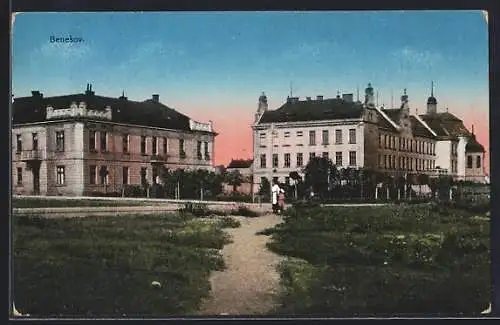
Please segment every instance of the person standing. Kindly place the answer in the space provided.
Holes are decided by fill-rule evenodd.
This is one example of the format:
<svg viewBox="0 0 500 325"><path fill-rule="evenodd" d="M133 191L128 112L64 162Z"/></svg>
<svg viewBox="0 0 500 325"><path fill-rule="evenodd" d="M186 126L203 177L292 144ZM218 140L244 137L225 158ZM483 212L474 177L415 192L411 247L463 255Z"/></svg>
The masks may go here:
<svg viewBox="0 0 500 325"><path fill-rule="evenodd" d="M285 190L281 188L278 196L278 200L279 212L282 214L284 212L285 200Z"/></svg>
<svg viewBox="0 0 500 325"><path fill-rule="evenodd" d="M273 185L271 189L272 199L272 205L273 213L277 213L279 208L278 201L278 197L281 189L279 186L277 181L275 180L273 180Z"/></svg>

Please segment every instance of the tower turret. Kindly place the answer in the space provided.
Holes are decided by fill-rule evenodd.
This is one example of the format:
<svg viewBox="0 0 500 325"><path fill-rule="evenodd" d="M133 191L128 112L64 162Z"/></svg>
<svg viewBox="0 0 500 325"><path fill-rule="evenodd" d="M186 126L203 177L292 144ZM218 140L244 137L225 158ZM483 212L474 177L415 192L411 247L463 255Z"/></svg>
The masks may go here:
<svg viewBox="0 0 500 325"><path fill-rule="evenodd" d="M263 91L258 100L258 107L257 111L255 115L255 122L257 122L264 113L265 112L268 110L268 104L267 97Z"/></svg>
<svg viewBox="0 0 500 325"><path fill-rule="evenodd" d="M433 114L437 113L437 101L435 97L434 96L433 89L434 91L434 84L435 83L431 82L431 94L427 101L427 114Z"/></svg>
<svg viewBox="0 0 500 325"><path fill-rule="evenodd" d="M374 90L370 82L368 85L366 89L365 90L365 105L369 107L375 107L374 94Z"/></svg>

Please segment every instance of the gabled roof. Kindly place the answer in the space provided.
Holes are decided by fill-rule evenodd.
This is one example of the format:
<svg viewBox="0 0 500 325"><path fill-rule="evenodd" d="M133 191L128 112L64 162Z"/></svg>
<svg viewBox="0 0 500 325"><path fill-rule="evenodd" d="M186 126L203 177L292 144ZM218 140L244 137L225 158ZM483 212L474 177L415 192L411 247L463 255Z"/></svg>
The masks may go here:
<svg viewBox="0 0 500 325"><path fill-rule="evenodd" d="M231 161L226 168L226 169L237 168L250 168L253 162L253 159L232 159Z"/></svg>
<svg viewBox="0 0 500 325"><path fill-rule="evenodd" d="M341 119L360 118L363 112L363 105L356 102L349 102L336 98L331 99L300 100L289 100L276 110L266 111L257 124L288 122L313 121Z"/></svg>
<svg viewBox="0 0 500 325"><path fill-rule="evenodd" d="M105 97L92 94L86 94L80 93L71 95L48 97L35 96L15 98L13 104L13 124L41 122L46 120L46 107L51 105L54 109L69 108L73 102L79 103L85 102L88 109L97 110L104 110L106 106L110 106L112 110L112 122L164 128L178 130L190 131L189 117L159 102L156 102L150 99L142 102L129 100L123 97L119 98ZM64 116L60 119L67 119Z"/></svg>
<svg viewBox="0 0 500 325"><path fill-rule="evenodd" d="M454 138L460 136L468 136L471 134L463 124L462 120L447 111L442 113L424 114L418 116L428 124L430 128L434 130L439 137Z"/></svg>

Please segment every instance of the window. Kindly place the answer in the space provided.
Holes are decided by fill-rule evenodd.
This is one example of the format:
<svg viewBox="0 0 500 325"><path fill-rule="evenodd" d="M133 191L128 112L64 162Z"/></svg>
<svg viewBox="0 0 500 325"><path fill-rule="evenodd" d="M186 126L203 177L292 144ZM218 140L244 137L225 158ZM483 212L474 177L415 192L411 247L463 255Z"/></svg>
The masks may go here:
<svg viewBox="0 0 500 325"><path fill-rule="evenodd" d="M350 151L349 154L349 165L351 166L355 166L356 164L356 151Z"/></svg>
<svg viewBox="0 0 500 325"><path fill-rule="evenodd" d="M164 137L163 140L163 154L166 156L168 152L168 138Z"/></svg>
<svg viewBox="0 0 500 325"><path fill-rule="evenodd" d="M141 136L141 141L140 146L141 154L146 154L146 138L145 136Z"/></svg>
<svg viewBox="0 0 500 325"><path fill-rule="evenodd" d="M123 153L128 153L129 149L129 136L130 135L126 134L122 136L122 144L123 148L122 149Z"/></svg>
<svg viewBox="0 0 500 325"><path fill-rule="evenodd" d="M314 158L315 156L315 152L311 152L310 154L309 152L309 158L310 160Z"/></svg>
<svg viewBox="0 0 500 325"><path fill-rule="evenodd" d="M157 137L153 136L152 139L152 155L157 155L158 143Z"/></svg>
<svg viewBox="0 0 500 325"><path fill-rule="evenodd" d="M89 150L92 151L96 150L96 131L92 130L90 130L89 133Z"/></svg>
<svg viewBox="0 0 500 325"><path fill-rule="evenodd" d="M17 184L18 186L22 185L23 181L23 169L20 167L18 167L17 170Z"/></svg>
<svg viewBox="0 0 500 325"><path fill-rule="evenodd" d="M16 134L16 150L17 152L21 152L22 150L22 137L19 133L17 136Z"/></svg>
<svg viewBox="0 0 500 325"><path fill-rule="evenodd" d="M379 134L379 148L382 148L383 139L383 135Z"/></svg>
<svg viewBox="0 0 500 325"><path fill-rule="evenodd" d="M290 137L290 132L284 132L284 137L286 138Z"/></svg>
<svg viewBox="0 0 500 325"><path fill-rule="evenodd" d="M296 158L296 163L297 167L302 167L303 165L303 153L297 153Z"/></svg>
<svg viewBox="0 0 500 325"><path fill-rule="evenodd" d="M38 150L38 134L36 133L32 133L32 149L34 150Z"/></svg>
<svg viewBox="0 0 500 325"><path fill-rule="evenodd" d="M338 144L342 144L342 130L340 129L336 130L335 131L335 143Z"/></svg>
<svg viewBox="0 0 500 325"><path fill-rule="evenodd" d="M201 160L202 158L202 143L201 141L197 141L197 158Z"/></svg>
<svg viewBox="0 0 500 325"><path fill-rule="evenodd" d="M384 135L384 148L387 149L388 147L388 136L386 135Z"/></svg>
<svg viewBox="0 0 500 325"><path fill-rule="evenodd" d="M273 154L272 159L273 157L272 162L272 166L273 168L277 168L278 166L278 154Z"/></svg>
<svg viewBox="0 0 500 325"><path fill-rule="evenodd" d="M64 151L64 131L56 131L56 151Z"/></svg>
<svg viewBox="0 0 500 325"><path fill-rule="evenodd" d="M56 169L56 177L57 185L64 185L65 183L65 167L63 166L57 166Z"/></svg>
<svg viewBox="0 0 500 325"><path fill-rule="evenodd" d="M303 135L303 131L297 131L296 134L297 137L302 137Z"/></svg>
<svg viewBox="0 0 500 325"><path fill-rule="evenodd" d="M96 184L97 174L97 166L93 165L92 165L90 166L89 167L89 182L91 185L95 185Z"/></svg>
<svg viewBox="0 0 500 325"><path fill-rule="evenodd" d="M100 171L100 184L105 185L109 184L108 183L108 176L109 172L108 171L107 166L101 166Z"/></svg>
<svg viewBox="0 0 500 325"><path fill-rule="evenodd" d="M260 167L262 168L266 168L266 154L261 154L260 157Z"/></svg>
<svg viewBox="0 0 500 325"><path fill-rule="evenodd" d="M356 142L356 129L349 129L349 143L351 144L355 144Z"/></svg>
<svg viewBox="0 0 500 325"><path fill-rule="evenodd" d="M329 143L329 131L327 130L323 130L322 133L322 144L324 145L328 145Z"/></svg>
<svg viewBox="0 0 500 325"><path fill-rule="evenodd" d="M396 138L394 135L392 138L392 148L395 149L396 149Z"/></svg>
<svg viewBox="0 0 500 325"><path fill-rule="evenodd" d="M290 153L285 153L284 156L284 166L285 168L289 168L291 164Z"/></svg>
<svg viewBox="0 0 500 325"><path fill-rule="evenodd" d="M336 152L335 157L335 165L340 166L344 165L343 164L342 159L342 152Z"/></svg>
<svg viewBox="0 0 500 325"><path fill-rule="evenodd" d="M481 158L482 157L478 156L476 158L476 168L481 168Z"/></svg>
<svg viewBox="0 0 500 325"><path fill-rule="evenodd" d="M206 160L210 160L209 148L209 144L208 142L204 142L204 152L205 158Z"/></svg>
<svg viewBox="0 0 500 325"><path fill-rule="evenodd" d="M141 185L145 186L147 183L147 168L145 167L141 167L141 173L140 171L141 179Z"/></svg>
<svg viewBox="0 0 500 325"><path fill-rule="evenodd" d="M467 168L473 168L473 160L472 156L468 156L467 159Z"/></svg>
<svg viewBox="0 0 500 325"><path fill-rule="evenodd" d="M280 178L276 177L271 178L273 179L273 183L276 183L280 180L278 179Z"/></svg>
<svg viewBox="0 0 500 325"><path fill-rule="evenodd" d="M184 143L184 139L179 139L179 150L180 156L181 158L185 158L186 156Z"/></svg>
<svg viewBox="0 0 500 325"><path fill-rule="evenodd" d="M323 152L322 155L323 158L328 159L329 159L329 153L327 152Z"/></svg>
<svg viewBox="0 0 500 325"><path fill-rule="evenodd" d="M309 131L309 145L315 145L316 143L316 135L315 131Z"/></svg>
<svg viewBox="0 0 500 325"><path fill-rule="evenodd" d="M101 152L103 151L107 151L107 132L103 131L101 131L100 134L100 146Z"/></svg>
<svg viewBox="0 0 500 325"><path fill-rule="evenodd" d="M260 139L265 139L266 137L266 133L260 133L259 136Z"/></svg>
<svg viewBox="0 0 500 325"><path fill-rule="evenodd" d="M122 182L124 185L128 185L129 183L129 167L123 167L122 170Z"/></svg>

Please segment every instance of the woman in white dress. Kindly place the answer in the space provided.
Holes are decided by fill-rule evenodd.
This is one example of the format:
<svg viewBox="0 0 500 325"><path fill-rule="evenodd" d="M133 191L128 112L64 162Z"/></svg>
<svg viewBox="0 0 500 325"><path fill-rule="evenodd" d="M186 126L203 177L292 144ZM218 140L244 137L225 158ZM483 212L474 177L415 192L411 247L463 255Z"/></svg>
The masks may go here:
<svg viewBox="0 0 500 325"><path fill-rule="evenodd" d="M280 192L281 189L278 184L276 180L274 180L273 183L272 190L271 188L272 196L272 203L273 213L277 213L279 209L278 202L278 196Z"/></svg>

